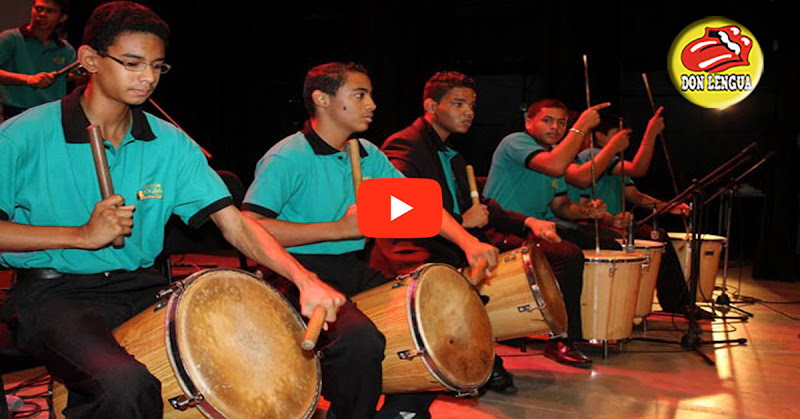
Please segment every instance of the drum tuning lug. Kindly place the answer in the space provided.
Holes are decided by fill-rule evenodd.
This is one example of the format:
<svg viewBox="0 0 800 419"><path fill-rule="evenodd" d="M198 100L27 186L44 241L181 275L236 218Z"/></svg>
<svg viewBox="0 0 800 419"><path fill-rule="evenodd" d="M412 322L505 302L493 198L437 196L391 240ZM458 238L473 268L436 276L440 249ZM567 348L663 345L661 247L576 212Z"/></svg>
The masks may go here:
<svg viewBox="0 0 800 419"><path fill-rule="evenodd" d="M393 289L398 288L405 285L405 283L404 278L398 278L396 282L393 284L391 288Z"/></svg>
<svg viewBox="0 0 800 419"><path fill-rule="evenodd" d="M504 258L504 262L510 262L516 260L516 254L512 253L512 254L507 256Z"/></svg>
<svg viewBox="0 0 800 419"><path fill-rule="evenodd" d="M204 399L203 395L198 393L197 395L190 397L183 395L178 396L171 398L168 400L173 409L177 410L184 411L190 408L194 408L198 403L203 401Z"/></svg>
<svg viewBox="0 0 800 419"><path fill-rule="evenodd" d="M535 310L529 305L525 305L521 306L518 306L518 311L522 313L523 312L532 312Z"/></svg>
<svg viewBox="0 0 800 419"><path fill-rule="evenodd" d="M528 247L523 247L520 251L522 254L526 254L530 252L529 251ZM538 247L539 245L537 242L536 246Z"/></svg>
<svg viewBox="0 0 800 419"><path fill-rule="evenodd" d="M406 350L397 352L397 355L399 359L404 360L412 360L415 358L424 354L424 348L423 350L419 350L415 351L411 350Z"/></svg>
<svg viewBox="0 0 800 419"><path fill-rule="evenodd" d="M469 390L460 390L456 391L455 396L456 397L458 398L471 397L477 396L479 393L478 389L473 389Z"/></svg>

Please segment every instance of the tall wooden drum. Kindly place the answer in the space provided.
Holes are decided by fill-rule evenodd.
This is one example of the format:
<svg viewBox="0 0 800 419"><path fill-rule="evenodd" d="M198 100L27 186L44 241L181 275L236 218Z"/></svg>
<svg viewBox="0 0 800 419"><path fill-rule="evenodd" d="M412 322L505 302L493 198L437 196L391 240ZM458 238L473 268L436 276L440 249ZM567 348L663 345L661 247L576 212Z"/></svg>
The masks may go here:
<svg viewBox="0 0 800 419"><path fill-rule="evenodd" d="M652 306L655 294L658 275L663 254L665 250L665 244L662 242L648 240L634 239L634 247L636 252L645 256L646 258L642 268L642 275L635 310L635 317L644 317L652 312ZM616 239L622 244L624 239Z"/></svg>
<svg viewBox="0 0 800 419"><path fill-rule="evenodd" d="M598 253L593 250L584 250L585 261L584 280L581 298L581 309L583 337L593 342L616 341L629 338L632 332L633 320L645 256L637 253L628 254L622 251L602 250Z"/></svg>
<svg viewBox="0 0 800 419"><path fill-rule="evenodd" d="M498 258L498 264L478 287L479 293L489 298L486 306L495 339L500 340L520 337L536 334L550 333L555 336L566 336L567 324L567 315L562 293L549 264L536 244L526 244L525 246L501 254Z"/></svg>
<svg viewBox="0 0 800 419"><path fill-rule="evenodd" d="M463 394L473 394L488 380L492 371L494 355L494 346L489 318L478 294L463 276L452 267L442 264L425 264L412 274L399 277L393 281L356 295L353 300L361 311L372 320L386 338L385 358L382 364L383 376L383 392L388 394L440 390L451 390Z"/></svg>
<svg viewBox="0 0 800 419"><path fill-rule="evenodd" d="M233 269L212 269L195 273L182 282L177 283L163 293L168 298L135 316L115 330L114 335L121 345L161 381L165 417L256 418L310 417L315 411L321 384L320 364L314 354L299 348L305 326L299 314L278 292L251 274ZM58 382L54 387L53 402L55 411L59 416L67 403L67 390Z"/></svg>
<svg viewBox="0 0 800 419"><path fill-rule="evenodd" d="M698 287L696 301L710 301L713 297L713 293L717 275L721 253L726 241L726 237L707 234L700 235L701 242L700 267L698 282ZM670 232L668 235L677 254L688 285L690 278L692 253L691 244L691 236L685 233L679 232Z"/></svg>

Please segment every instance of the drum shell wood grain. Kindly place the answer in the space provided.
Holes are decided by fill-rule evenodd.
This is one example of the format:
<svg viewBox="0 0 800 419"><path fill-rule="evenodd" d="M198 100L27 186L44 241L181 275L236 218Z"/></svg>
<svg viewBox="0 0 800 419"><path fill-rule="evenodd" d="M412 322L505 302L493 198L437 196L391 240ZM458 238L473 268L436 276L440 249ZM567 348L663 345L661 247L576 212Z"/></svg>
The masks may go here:
<svg viewBox="0 0 800 419"><path fill-rule="evenodd" d="M642 317L646 316L652 312L652 306L655 295L657 280L663 254L665 250L665 244L661 242L648 240L634 239L634 246L635 252L645 255L647 259L643 267L636 307L635 312L635 317ZM622 243L622 239L617 240Z"/></svg>
<svg viewBox="0 0 800 419"><path fill-rule="evenodd" d="M593 250L584 250L585 261L581 302L581 310L583 338L592 341L616 341L626 339L631 336L634 316L642 272L642 265L646 256L636 253L629 254L622 251L602 250L598 253Z"/></svg>
<svg viewBox="0 0 800 419"><path fill-rule="evenodd" d="M300 349L304 326L302 319L279 293L249 273L232 269L211 269L194 274L185 280L185 290L170 295L168 304L159 303L133 317L115 330L113 334L121 345L161 381L165 417L185 418L202 417L310 417L315 411L321 387L320 361L311 353ZM190 394L189 386L194 386L204 397L206 405L181 411L173 408L168 401L173 397ZM66 389L59 383L54 384L53 407L59 417L67 401Z"/></svg>
<svg viewBox="0 0 800 419"><path fill-rule="evenodd" d="M491 322L493 335L498 340L515 338L538 334L551 333L555 336L566 336L567 324L567 316L563 296L551 268L542 254L533 254L532 243L501 254L498 258L498 264L478 287L479 293L489 298L486 308ZM538 263L530 258L537 256L543 259Z"/></svg>
<svg viewBox="0 0 800 419"><path fill-rule="evenodd" d="M421 267L414 274L401 277L395 280L359 294L352 298L360 310L373 321L386 338L385 358L382 364L383 376L383 392L388 394L440 390L449 390L468 393L474 392L487 381L491 373L494 356L494 347L488 315L477 293L462 275L450 266L441 264L428 264ZM420 356L413 356L409 359L401 359L400 354L414 355L423 347L425 352Z"/></svg>
<svg viewBox="0 0 800 419"><path fill-rule="evenodd" d="M708 234L701 234L701 243L700 268L698 280L699 283L697 292L696 301L711 301L719 267L719 263L723 247L727 239L725 237ZM690 274L692 253L691 248L691 237L685 233L677 232L670 232L668 235L677 254L688 285L690 282Z"/></svg>

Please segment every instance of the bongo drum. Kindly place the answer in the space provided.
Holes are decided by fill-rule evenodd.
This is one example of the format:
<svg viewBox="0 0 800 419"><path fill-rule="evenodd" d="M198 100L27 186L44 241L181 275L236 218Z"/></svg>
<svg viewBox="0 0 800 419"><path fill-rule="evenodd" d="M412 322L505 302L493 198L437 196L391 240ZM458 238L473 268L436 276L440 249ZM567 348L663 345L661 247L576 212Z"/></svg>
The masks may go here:
<svg viewBox="0 0 800 419"><path fill-rule="evenodd" d="M300 349L305 324L292 306L275 290L249 273L232 269L213 269L198 272L161 293L162 301L130 319L115 330L113 334L121 345L161 381L165 417L256 418L309 417L315 412L321 386L320 364L314 354ZM55 383L53 397L54 410L59 417L67 402L67 390L62 384Z"/></svg>
<svg viewBox="0 0 800 419"><path fill-rule="evenodd" d="M662 257L665 250L665 244L662 242L648 240L634 239L634 246L636 253L643 254L646 258L642 268L642 273L635 311L634 317L640 318L646 316L652 312L652 306L655 293L657 280ZM616 239L623 245L624 239Z"/></svg>
<svg viewBox="0 0 800 419"><path fill-rule="evenodd" d="M522 247L501 254L498 258L498 264L478 287L479 293L489 298L485 307L489 316L494 337L498 340L516 338L536 334L550 333L555 336L561 337L566 336L567 324L567 316L563 296L550 266L538 245L529 243Z"/></svg>
<svg viewBox="0 0 800 419"><path fill-rule="evenodd" d="M634 315L645 256L641 254L610 250L602 250L598 253L594 250L584 250L585 262L581 300L582 329L584 338L594 342L616 341L626 339L631 336Z"/></svg>
<svg viewBox="0 0 800 419"><path fill-rule="evenodd" d="M383 378L382 388L384 393L403 393L449 389L462 394L475 394L491 375L494 357L494 346L489 318L479 296L465 278L452 267L442 264L426 264L417 269L414 273L401 276L392 281L359 294L352 298L362 312L371 319L386 338L385 358L382 364Z"/></svg>
<svg viewBox="0 0 800 419"><path fill-rule="evenodd" d="M707 234L700 235L701 242L700 267L699 269L698 286L696 301L711 301L717 275L722 248L726 244L726 237ZM667 233L677 254L687 282L688 284L690 280L692 252L691 245L691 235L680 232Z"/></svg>

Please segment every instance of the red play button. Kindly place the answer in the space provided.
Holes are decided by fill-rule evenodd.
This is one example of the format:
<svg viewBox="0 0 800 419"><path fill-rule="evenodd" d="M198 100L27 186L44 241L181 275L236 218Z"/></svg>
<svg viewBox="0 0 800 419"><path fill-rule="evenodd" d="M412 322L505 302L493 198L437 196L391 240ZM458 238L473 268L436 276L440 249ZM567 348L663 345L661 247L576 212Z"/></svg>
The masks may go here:
<svg viewBox="0 0 800 419"><path fill-rule="evenodd" d="M441 228L442 214L442 193L439 183L431 179L405 178L395 179L369 179L360 184L357 198L358 216L358 226L362 236L380 238L417 238L432 237L438 234Z"/></svg>

